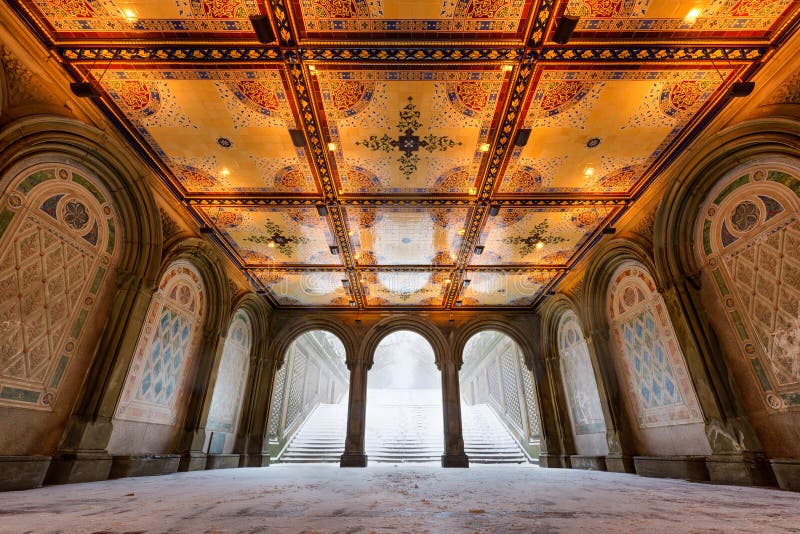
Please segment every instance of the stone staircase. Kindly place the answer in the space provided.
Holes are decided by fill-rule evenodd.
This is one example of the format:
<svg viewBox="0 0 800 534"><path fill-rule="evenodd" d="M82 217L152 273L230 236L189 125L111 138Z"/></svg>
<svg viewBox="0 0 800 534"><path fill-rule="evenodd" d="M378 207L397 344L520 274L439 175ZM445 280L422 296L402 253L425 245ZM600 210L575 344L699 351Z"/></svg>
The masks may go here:
<svg viewBox="0 0 800 534"><path fill-rule="evenodd" d="M365 447L369 463L440 463L443 447L443 435L441 393L437 390L371 390L368 396ZM297 432L278 461L286 463L337 463L343 451L346 432L347 403L339 404L320 404L309 416ZM488 405L483 404L472 406L461 406L466 452L472 463L523 463L527 461L519 446Z"/></svg>

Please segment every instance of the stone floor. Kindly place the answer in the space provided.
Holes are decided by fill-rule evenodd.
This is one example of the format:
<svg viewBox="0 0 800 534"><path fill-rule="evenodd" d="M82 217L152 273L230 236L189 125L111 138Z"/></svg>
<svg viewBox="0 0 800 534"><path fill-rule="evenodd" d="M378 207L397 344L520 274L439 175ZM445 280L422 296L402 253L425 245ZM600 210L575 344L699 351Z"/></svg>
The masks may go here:
<svg viewBox="0 0 800 534"><path fill-rule="evenodd" d="M599 532L800 532L800 494L776 490L710 485L609 473L513 466L474 466L466 470L408 465L378 465L364 469L342 469L332 465L276 465L266 468L198 472L52 487L0 494L0 532L289 532L580 532L592 534Z"/></svg>

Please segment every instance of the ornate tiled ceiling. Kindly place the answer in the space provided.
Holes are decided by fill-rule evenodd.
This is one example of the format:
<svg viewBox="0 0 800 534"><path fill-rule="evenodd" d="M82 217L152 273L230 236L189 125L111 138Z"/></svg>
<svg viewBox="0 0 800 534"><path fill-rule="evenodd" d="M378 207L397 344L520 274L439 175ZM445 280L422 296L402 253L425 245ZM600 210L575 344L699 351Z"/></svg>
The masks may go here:
<svg viewBox="0 0 800 534"><path fill-rule="evenodd" d="M90 80L102 93L97 102L228 255L275 306L387 309L528 308L554 287L630 206L678 151L728 102L731 83L751 77L797 25L800 7L792 0L468 0L432 2L409 0L18 0L10 2L77 80ZM568 45L555 43L554 32L564 12L581 17ZM277 40L260 45L247 17L265 14Z"/></svg>

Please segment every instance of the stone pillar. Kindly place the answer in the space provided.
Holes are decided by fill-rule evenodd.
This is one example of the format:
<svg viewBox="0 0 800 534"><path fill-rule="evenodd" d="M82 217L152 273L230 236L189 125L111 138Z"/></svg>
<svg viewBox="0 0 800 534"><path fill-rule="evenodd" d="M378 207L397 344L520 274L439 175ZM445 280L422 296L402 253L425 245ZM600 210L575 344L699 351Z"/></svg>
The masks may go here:
<svg viewBox="0 0 800 534"><path fill-rule="evenodd" d="M113 429L112 420L136 346L156 285L129 273L117 272L118 288L108 315L111 319L107 322L74 410L68 422L61 442L51 462L44 483L49 484L84 482L108 479L113 459L107 450Z"/></svg>
<svg viewBox="0 0 800 534"><path fill-rule="evenodd" d="M358 360L354 362L348 361L347 366L350 372L350 383L347 428L347 433L344 452L340 457L340 467L367 467L367 456L365 452L366 395L367 391L367 374L371 366L365 361Z"/></svg>
<svg viewBox="0 0 800 534"><path fill-rule="evenodd" d="M557 349L551 347L546 356L545 362L547 373L547 379L551 385L553 399L552 408L554 411L553 417L557 426L561 452L563 456L562 464L566 467L573 467L571 457L577 453L576 449L570 420L568 410L568 402L564 390L564 386L560 366L560 359Z"/></svg>
<svg viewBox="0 0 800 534"><path fill-rule="evenodd" d="M464 445L462 427L460 394L459 389L459 377L460 363L448 358L439 365L442 378L444 443L444 453L441 458L441 467L469 467L469 462L464 450Z"/></svg>
<svg viewBox="0 0 800 534"><path fill-rule="evenodd" d="M533 375L536 385L535 389L540 409L541 433L539 464L543 467L556 468L569 467L569 456L564 453L557 407L554 395L554 388L551 382L544 353L544 347L532 347L537 353L524 357L524 364Z"/></svg>
<svg viewBox="0 0 800 534"><path fill-rule="evenodd" d="M598 389L598 393L605 420L607 445L609 452L606 458L607 471L630 473L636 473L633 457L635 453L635 447L630 433L625 431L626 423L629 419L618 386L612 360L609 334L606 329L594 329L586 338L586 342L593 368Z"/></svg>
<svg viewBox="0 0 800 534"><path fill-rule="evenodd" d="M177 449L181 457L179 465L179 471L205 470L206 466L206 453L203 449L206 441L206 432L205 428L211 403L216 377L216 371L219 365L225 339L217 329L204 331L200 351L198 355L198 367L194 375L193 386L189 392L190 396L189 403L184 421L184 427L180 435Z"/></svg>
<svg viewBox="0 0 800 534"><path fill-rule="evenodd" d="M281 362L259 355L251 364L253 370L249 388L250 393L245 408L245 415L242 419L242 428L237 434L236 450L241 453L240 467L264 467L270 464L268 436L269 423L275 376Z"/></svg>

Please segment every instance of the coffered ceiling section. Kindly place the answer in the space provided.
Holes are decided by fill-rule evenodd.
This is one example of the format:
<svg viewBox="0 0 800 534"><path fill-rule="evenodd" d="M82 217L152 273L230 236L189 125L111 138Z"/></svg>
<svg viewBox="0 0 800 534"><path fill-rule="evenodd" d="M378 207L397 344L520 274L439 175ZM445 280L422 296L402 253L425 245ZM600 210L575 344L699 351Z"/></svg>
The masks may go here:
<svg viewBox="0 0 800 534"><path fill-rule="evenodd" d="M489 149L490 135L501 104L500 95L509 78L499 66L488 68L465 66L457 70L339 69L315 68L313 77L324 112L325 131L333 149L342 194L435 193L464 194L475 190L478 170L483 155Z"/></svg>
<svg viewBox="0 0 800 534"><path fill-rule="evenodd" d="M79 86L110 119L200 225L204 237L215 242L274 306L355 309L526 309L537 305L615 226L621 216L718 113L741 99L729 97L734 83L749 80L800 25L800 1L781 0L5 0L43 42ZM555 42L565 13L581 17L568 42ZM266 25L251 25L253 14Z"/></svg>
<svg viewBox="0 0 800 534"><path fill-rule="evenodd" d="M729 67L717 69L710 65L699 68L659 70L579 70L573 67L541 68L522 123L532 131L528 145L515 149L498 191L502 194L528 194L532 192L615 193L630 193L645 173L715 94L721 83L733 73Z"/></svg>

